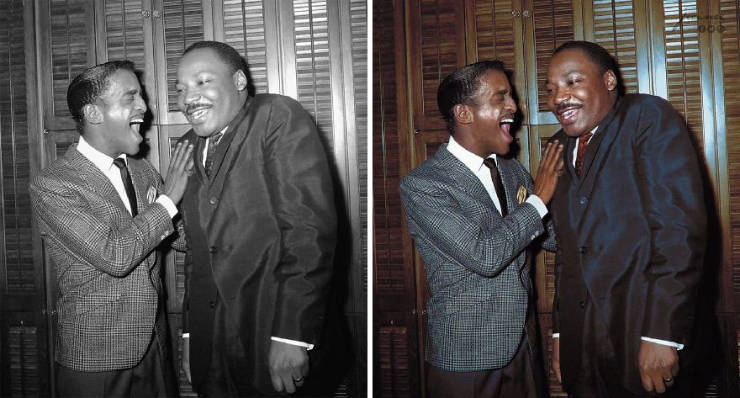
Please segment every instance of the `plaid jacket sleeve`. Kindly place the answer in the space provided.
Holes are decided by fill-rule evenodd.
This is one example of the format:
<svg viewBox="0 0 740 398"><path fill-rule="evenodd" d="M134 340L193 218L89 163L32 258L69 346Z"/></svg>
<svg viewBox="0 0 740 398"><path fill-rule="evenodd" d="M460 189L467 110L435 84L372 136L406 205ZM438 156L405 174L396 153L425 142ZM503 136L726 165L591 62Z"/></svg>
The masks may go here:
<svg viewBox="0 0 740 398"><path fill-rule="evenodd" d="M96 212L104 212L101 206L109 206L108 201L95 200L91 193L80 192L80 188L68 183L66 179L51 175L41 175L32 182L30 189L33 209L43 231L47 232L48 238L56 241L72 255L101 271L116 277L123 277L140 264L151 251L174 231L172 222L165 208L158 204L149 206L127 222L115 223L106 222L104 217L96 217Z"/></svg>

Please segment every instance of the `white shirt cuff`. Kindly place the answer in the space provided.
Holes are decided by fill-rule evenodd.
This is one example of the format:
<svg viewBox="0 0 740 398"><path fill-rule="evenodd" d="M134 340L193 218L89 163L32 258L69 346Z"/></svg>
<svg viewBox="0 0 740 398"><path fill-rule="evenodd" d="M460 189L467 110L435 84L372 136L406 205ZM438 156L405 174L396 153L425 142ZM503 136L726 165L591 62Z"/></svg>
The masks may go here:
<svg viewBox="0 0 740 398"><path fill-rule="evenodd" d="M539 214L541 218L545 218L543 217L548 214L548 212L547 208L540 198L532 193L526 200L526 202L531 204L535 207Z"/></svg>
<svg viewBox="0 0 740 398"><path fill-rule="evenodd" d="M178 212L178 210L173 201L167 196L163 194L162 194L154 201L158 203L159 203L163 206L164 206L171 218L173 218Z"/></svg>
<svg viewBox="0 0 740 398"><path fill-rule="evenodd" d="M305 343L305 342L298 341L287 339L271 336L271 340L280 342L292 345L304 347L308 350L312 350L314 348L314 344Z"/></svg>
<svg viewBox="0 0 740 398"><path fill-rule="evenodd" d="M670 341L651 338L642 336L641 340L650 342L663 345L670 346L675 348L678 350L682 350L685 346L682 344Z"/></svg>
<svg viewBox="0 0 740 398"><path fill-rule="evenodd" d="M560 333L553 333L552 336L552 338L558 338L560 337Z"/></svg>
<svg viewBox="0 0 740 398"><path fill-rule="evenodd" d="M185 339L187 338L188 340L190 336L190 333L182 333L182 338Z"/></svg>

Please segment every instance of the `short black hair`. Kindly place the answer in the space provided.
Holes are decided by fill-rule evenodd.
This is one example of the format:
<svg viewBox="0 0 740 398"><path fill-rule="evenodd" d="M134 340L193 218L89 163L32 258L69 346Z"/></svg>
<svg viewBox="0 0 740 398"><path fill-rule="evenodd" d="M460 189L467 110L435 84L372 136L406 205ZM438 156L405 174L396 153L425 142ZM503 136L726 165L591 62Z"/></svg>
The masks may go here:
<svg viewBox="0 0 740 398"><path fill-rule="evenodd" d="M580 50L591 59L591 61L599 67L599 71L602 75L609 70L613 72L617 79L617 91L619 95L624 95L625 89L618 63L614 57L604 48L599 44L587 41L568 41L555 49L553 53L553 57L561 51L570 50Z"/></svg>
<svg viewBox="0 0 740 398"><path fill-rule="evenodd" d="M221 60L227 64L230 68L232 73L240 70L244 72L245 76L249 76L246 63L244 59L238 52L238 51L231 46L225 43L216 41L199 41L187 47L183 54L183 56L194 50L201 49L210 49L217 53Z"/></svg>
<svg viewBox="0 0 740 398"><path fill-rule="evenodd" d="M67 91L67 103L70 112L77 125L78 130L82 133L82 128L84 125L84 107L89 104L93 103L103 95L110 85L109 77L119 70L127 70L136 74L133 62L126 60L111 61L88 68L74 78L70 84Z"/></svg>
<svg viewBox="0 0 740 398"><path fill-rule="evenodd" d="M481 78L488 70L496 70L508 75L502 62L498 60L490 60L486 61L482 61L467 65L446 76L440 84L437 93L437 101L439 110L447 125L447 128L450 134L454 134L455 120L453 110L454 106L460 104L469 104L474 103L477 93L481 85Z"/></svg>

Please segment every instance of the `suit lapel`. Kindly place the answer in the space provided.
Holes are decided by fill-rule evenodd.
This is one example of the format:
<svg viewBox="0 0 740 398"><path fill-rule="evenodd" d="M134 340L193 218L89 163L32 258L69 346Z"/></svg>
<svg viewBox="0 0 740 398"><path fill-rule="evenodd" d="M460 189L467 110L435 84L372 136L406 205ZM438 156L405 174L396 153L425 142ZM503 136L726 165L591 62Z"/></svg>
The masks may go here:
<svg viewBox="0 0 740 398"><path fill-rule="evenodd" d="M108 198L120 208L124 212L129 213L125 205L109 179L88 159L76 149L76 143L68 149L65 155L71 166L76 169L82 180L86 182L89 188L103 197Z"/></svg>
<svg viewBox="0 0 740 398"><path fill-rule="evenodd" d="M140 212L146 209L146 207L150 204L147 197L150 186L147 185L148 181L146 170L145 160L139 159L129 158L128 164L136 196L137 204L137 211Z"/></svg>
<svg viewBox="0 0 740 398"><path fill-rule="evenodd" d="M237 115L232 121L217 148L211 170L211 178L207 179L209 188L215 184L222 185L225 177L219 172L223 168L226 174L237 157L234 155L239 152L238 149L245 139L249 131L250 118L247 117L247 112L253 100L253 97L248 97L245 104Z"/></svg>
<svg viewBox="0 0 740 398"><path fill-rule="evenodd" d="M439 162L440 168L454 180L458 182L461 189L465 191L473 198L487 205L493 206L493 203L485 188L476 175L466 166L446 149L446 143L435 152L435 157Z"/></svg>
<svg viewBox="0 0 740 398"><path fill-rule="evenodd" d="M610 151L612 145L618 133L619 128L619 124L616 120L616 116L620 103L619 99L612 109L611 109L598 128L597 133L589 144L584 163L581 178L576 180L576 197L574 200L588 199L595 184L596 179L603 164ZM577 219L576 225L580 225L583 219L583 215L587 212L588 206L587 204L582 211L575 215Z"/></svg>
<svg viewBox="0 0 740 398"><path fill-rule="evenodd" d="M514 165L512 159L506 159L500 156L497 156L497 163L504 188L507 208L510 213L516 205L516 196L518 189L516 178L515 174L513 170Z"/></svg>

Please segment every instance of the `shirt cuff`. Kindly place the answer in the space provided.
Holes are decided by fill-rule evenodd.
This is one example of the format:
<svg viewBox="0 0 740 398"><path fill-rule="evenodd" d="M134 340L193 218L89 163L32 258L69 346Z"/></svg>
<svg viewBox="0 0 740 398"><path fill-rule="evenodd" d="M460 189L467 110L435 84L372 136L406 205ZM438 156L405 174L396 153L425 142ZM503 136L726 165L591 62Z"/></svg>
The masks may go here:
<svg viewBox="0 0 740 398"><path fill-rule="evenodd" d="M552 333L552 338L558 338L560 337L560 333Z"/></svg>
<svg viewBox="0 0 740 398"><path fill-rule="evenodd" d="M314 348L314 344L306 343L304 342L287 339L271 336L271 340L280 342L292 345L303 347L307 349L307 350L311 350Z"/></svg>
<svg viewBox="0 0 740 398"><path fill-rule="evenodd" d="M185 339L189 339L190 335L190 333L182 333L182 338Z"/></svg>
<svg viewBox="0 0 740 398"><path fill-rule="evenodd" d="M165 207L165 208L172 219L178 212L178 210L173 201L167 196L163 194L162 193L155 201L155 202L160 204Z"/></svg>
<svg viewBox="0 0 740 398"><path fill-rule="evenodd" d="M532 194L526 200L526 202L531 204L535 207L539 214L541 218L544 218L548 213L547 207L545 205L540 198L536 195Z"/></svg>
<svg viewBox="0 0 740 398"><path fill-rule="evenodd" d="M641 340L650 342L662 345L670 346L676 348L677 350L681 350L684 348L684 344L682 344L670 341L651 338L642 336Z"/></svg>

